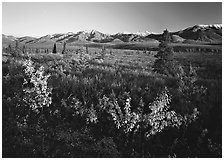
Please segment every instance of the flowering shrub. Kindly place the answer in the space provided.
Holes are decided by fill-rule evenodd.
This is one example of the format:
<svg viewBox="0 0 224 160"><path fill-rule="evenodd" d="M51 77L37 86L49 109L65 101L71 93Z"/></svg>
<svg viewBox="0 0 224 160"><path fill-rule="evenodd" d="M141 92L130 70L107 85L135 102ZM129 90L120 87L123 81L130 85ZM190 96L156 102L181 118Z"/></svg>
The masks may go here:
<svg viewBox="0 0 224 160"><path fill-rule="evenodd" d="M93 106L92 104L90 108L87 107L75 97L71 97L69 103L67 102L63 99L62 99L61 103L63 107L69 108L73 110L73 112L72 116L77 116L84 117L87 123L96 123L98 122L97 113L94 107Z"/></svg>
<svg viewBox="0 0 224 160"><path fill-rule="evenodd" d="M150 132L149 130L146 134L147 138L148 137L162 131L166 127L179 127L184 124L186 125L196 120L198 116L199 112L198 113L197 108L194 108L193 113L189 115L185 115L184 117L174 111L173 110L169 111L170 106L169 105L171 101L168 90L166 87L165 89L159 96L149 107L150 108L152 112L150 114L146 115L144 115L144 121L145 121L147 125L151 126Z"/></svg>
<svg viewBox="0 0 224 160"><path fill-rule="evenodd" d="M131 99L130 97L126 99L125 105L123 111L122 110L118 103L116 99L111 99L105 96L101 99L100 100L99 105L101 109L105 110L111 115L114 122L117 128L123 128L124 132L126 133L130 132L134 129L138 130L140 127L139 123L141 122L144 124L144 128L151 128L145 133L146 137L148 137L154 135L159 132L161 132L167 127L180 127L181 125L190 123L193 121L195 121L198 116L199 112L198 113L197 108L194 109L192 114L188 115L185 115L184 117L172 110L170 112L170 107L169 105L171 101L168 90L166 87L162 92L156 99L156 100L148 106L151 110L150 114L145 114L137 112L131 111L131 104L130 106Z"/></svg>
<svg viewBox="0 0 224 160"><path fill-rule="evenodd" d="M126 99L125 107L123 113L122 110L118 103L116 98L114 99L113 100L105 96L103 96L103 98L99 100L99 107L107 112L111 115L114 122L117 128L123 128L124 132L127 133L132 130L135 126L136 123L139 122L140 118L138 114L134 112L131 112L131 107L130 103L131 99L130 97Z"/></svg>
<svg viewBox="0 0 224 160"><path fill-rule="evenodd" d="M42 65L39 69L35 69L34 66L33 61L32 63L31 59L29 59L25 61L23 65L24 66L26 67L25 70L24 70L27 77L25 79L24 77L24 82L23 84L24 88L23 90L25 94L23 101L29 105L30 105L31 109L36 112L38 113L40 109L43 109L43 107L49 107L49 106L52 102L51 96L52 89L47 87L47 81L50 76L48 73L48 75L44 75L44 68Z"/></svg>
<svg viewBox="0 0 224 160"><path fill-rule="evenodd" d="M90 108L87 112L87 118L86 119L88 123L97 123L98 120L96 111L93 106L92 104Z"/></svg>
<svg viewBox="0 0 224 160"><path fill-rule="evenodd" d="M144 121L147 126L151 126L151 128L146 134L147 138L148 137L162 131L166 127L177 127L181 126L182 122L182 117L174 111L169 111L169 105L171 101L167 88L165 88L165 89L156 99L153 103L149 105L150 110L151 108L151 113L148 114L143 116Z"/></svg>

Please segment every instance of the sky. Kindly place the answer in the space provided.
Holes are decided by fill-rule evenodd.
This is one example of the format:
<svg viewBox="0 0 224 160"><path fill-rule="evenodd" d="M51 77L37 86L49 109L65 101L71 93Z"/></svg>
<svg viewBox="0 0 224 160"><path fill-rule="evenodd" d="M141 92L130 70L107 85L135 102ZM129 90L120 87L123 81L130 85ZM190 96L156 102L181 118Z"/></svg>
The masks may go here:
<svg viewBox="0 0 224 160"><path fill-rule="evenodd" d="M48 34L61 33L74 32L93 29L104 33L113 34L119 32L139 32L147 31L157 33L162 33L164 29L168 29L170 31L176 31L198 24L222 24L222 3L220 2L176 2L96 2L83 2L85 3L77 2L2 2L2 33L7 35L22 36L33 36L40 37Z"/></svg>

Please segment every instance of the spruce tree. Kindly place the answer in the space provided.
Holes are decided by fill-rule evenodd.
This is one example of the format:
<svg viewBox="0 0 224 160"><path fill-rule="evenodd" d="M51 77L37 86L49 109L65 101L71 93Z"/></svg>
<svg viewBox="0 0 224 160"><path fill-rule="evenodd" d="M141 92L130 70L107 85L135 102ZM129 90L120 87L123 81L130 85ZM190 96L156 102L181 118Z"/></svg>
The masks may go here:
<svg viewBox="0 0 224 160"><path fill-rule="evenodd" d="M25 53L26 49L25 45L23 45L23 47L22 52Z"/></svg>
<svg viewBox="0 0 224 160"><path fill-rule="evenodd" d="M153 67L153 71L162 74L169 75L170 73L170 68L172 68L173 64L173 48L169 45L170 43L171 38L169 32L166 30L165 30L162 37L160 41L159 47L159 51L158 52L155 56L157 58L154 63Z"/></svg>
<svg viewBox="0 0 224 160"><path fill-rule="evenodd" d="M55 42L52 53L57 53L56 47L56 43Z"/></svg>
<svg viewBox="0 0 224 160"><path fill-rule="evenodd" d="M65 54L66 46L66 41L65 43L64 41L63 46L62 54Z"/></svg>

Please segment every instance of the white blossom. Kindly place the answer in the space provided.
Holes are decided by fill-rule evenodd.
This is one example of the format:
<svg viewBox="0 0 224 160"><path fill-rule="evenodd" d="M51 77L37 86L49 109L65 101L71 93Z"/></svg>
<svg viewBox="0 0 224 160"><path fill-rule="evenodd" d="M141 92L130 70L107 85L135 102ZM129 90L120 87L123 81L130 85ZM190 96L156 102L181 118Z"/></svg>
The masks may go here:
<svg viewBox="0 0 224 160"><path fill-rule="evenodd" d="M48 106L52 103L52 99L50 95L52 90L51 88L48 88L47 83L47 81L50 76L51 75L44 75L44 68L42 65L40 68L36 69L35 70L34 65L30 58L28 60L24 61L23 66L27 67L24 70L27 77L28 78L24 78L24 82L23 85L26 86L26 84L33 84L33 86L31 87L25 87L23 90L25 94L23 101L27 103L31 108L33 111L37 112L44 107L50 107Z"/></svg>

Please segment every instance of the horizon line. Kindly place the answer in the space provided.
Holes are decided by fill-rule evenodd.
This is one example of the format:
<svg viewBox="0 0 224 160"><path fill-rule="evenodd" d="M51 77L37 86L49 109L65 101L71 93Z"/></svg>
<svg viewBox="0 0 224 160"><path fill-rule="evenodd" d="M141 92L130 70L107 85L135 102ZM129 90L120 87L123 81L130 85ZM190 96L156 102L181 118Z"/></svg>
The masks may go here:
<svg viewBox="0 0 224 160"><path fill-rule="evenodd" d="M26 34L17 35L13 33L8 34L2 33L2 35L11 36L18 38L24 37L28 37L39 38L49 35L60 34L72 33L74 34L80 32L89 32L96 31L104 34L113 35L120 33L127 34L131 34L144 33L148 32L150 34L160 34L163 32L157 33L159 32L151 32L147 30L143 31L132 32L126 31L120 31L113 33L105 33L95 29L84 29L86 30L72 31L65 32L55 33L50 34L38 35L24 35ZM216 23L212 24L195 24L191 26L189 26L186 28L192 27L198 25L221 25L222 27L222 23ZM184 29L177 30L180 31L186 29L185 27ZM176 31L169 31L172 32L178 32ZM168 28L163 29L165 30Z"/></svg>

